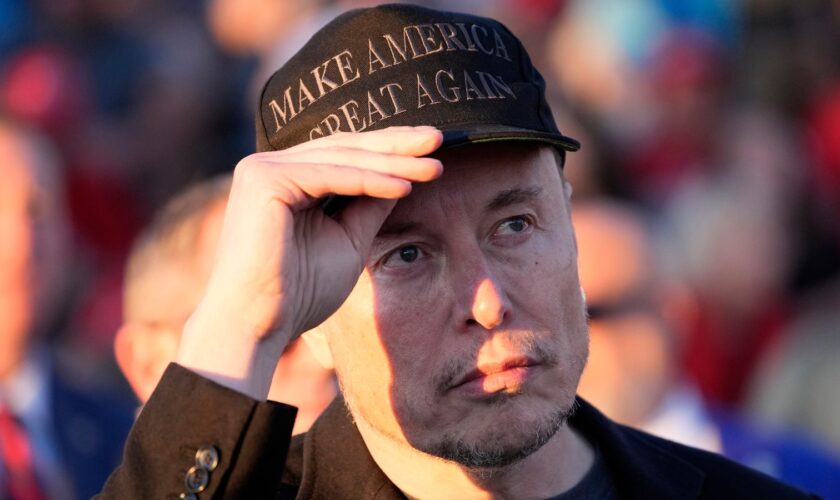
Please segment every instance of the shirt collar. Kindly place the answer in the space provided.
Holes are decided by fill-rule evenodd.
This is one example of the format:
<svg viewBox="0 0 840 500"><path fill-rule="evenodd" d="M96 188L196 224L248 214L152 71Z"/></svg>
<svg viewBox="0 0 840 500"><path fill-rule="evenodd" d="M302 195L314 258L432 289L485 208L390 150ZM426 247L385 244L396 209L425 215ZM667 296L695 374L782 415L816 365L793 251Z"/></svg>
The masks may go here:
<svg viewBox="0 0 840 500"><path fill-rule="evenodd" d="M49 417L47 362L45 354L39 350L34 350L26 356L21 364L11 375L0 382L0 400L14 415L28 426L37 423L42 423L48 421Z"/></svg>

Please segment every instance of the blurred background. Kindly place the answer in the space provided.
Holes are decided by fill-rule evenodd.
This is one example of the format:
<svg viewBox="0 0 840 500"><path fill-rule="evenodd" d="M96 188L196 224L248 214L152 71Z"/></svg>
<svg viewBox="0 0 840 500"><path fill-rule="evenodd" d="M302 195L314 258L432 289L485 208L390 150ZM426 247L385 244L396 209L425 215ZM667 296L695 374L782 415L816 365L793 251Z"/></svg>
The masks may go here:
<svg viewBox="0 0 840 500"><path fill-rule="evenodd" d="M593 361L581 392L614 418L643 427L686 398L705 415L736 415L749 429L807 444L834 461L840 452L840 302L840 2L829 0L429 0L414 3L495 17L520 36L546 80L560 130L584 143L581 152L568 155L566 173L575 187L575 199L608 214L606 228L628 230L630 239L594 243L580 251L590 270L583 273L593 321ZM31 387L42 387L20 373L40 367L97 400L136 405L112 358L114 336L122 322L122 283L126 257L137 234L168 199L191 184L229 170L254 148L253 119L256 92L267 76L297 50L314 31L345 9L384 2L323 0L0 0L0 411L23 377ZM66 481L78 483L66 462L66 444L34 444L32 453ZM70 441L91 453L93 436L96 418L71 428ZM770 473L777 473L785 460L762 448L762 453L742 459ZM667 334L655 334L628 319L645 310ZM723 430L700 444L726 453ZM614 286L602 284L609 272L618 273ZM62 414L56 427L71 427Z"/></svg>

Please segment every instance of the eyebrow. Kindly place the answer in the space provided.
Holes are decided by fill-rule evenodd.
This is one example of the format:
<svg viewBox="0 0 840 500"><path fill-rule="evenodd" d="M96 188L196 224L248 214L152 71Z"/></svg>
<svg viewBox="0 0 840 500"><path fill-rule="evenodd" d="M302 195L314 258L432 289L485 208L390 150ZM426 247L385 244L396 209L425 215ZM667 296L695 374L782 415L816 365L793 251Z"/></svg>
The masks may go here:
<svg viewBox="0 0 840 500"><path fill-rule="evenodd" d="M539 197L542 193L542 188L537 186L533 186L528 188L514 188L501 191L494 196L485 206L485 210L497 210L512 205L529 201ZM381 238L396 237L417 230L422 227L422 224L414 221L402 221L400 222L387 222L381 227L376 236L377 239Z"/></svg>
<svg viewBox="0 0 840 500"><path fill-rule="evenodd" d="M411 221L406 221L404 222L386 223L381 227L376 236L376 238L398 236L416 229L420 226L418 223Z"/></svg>
<svg viewBox="0 0 840 500"><path fill-rule="evenodd" d="M486 206L486 210L496 210L520 203L526 202L534 199L540 196L542 192L542 188L535 186L527 188L513 188L499 192Z"/></svg>

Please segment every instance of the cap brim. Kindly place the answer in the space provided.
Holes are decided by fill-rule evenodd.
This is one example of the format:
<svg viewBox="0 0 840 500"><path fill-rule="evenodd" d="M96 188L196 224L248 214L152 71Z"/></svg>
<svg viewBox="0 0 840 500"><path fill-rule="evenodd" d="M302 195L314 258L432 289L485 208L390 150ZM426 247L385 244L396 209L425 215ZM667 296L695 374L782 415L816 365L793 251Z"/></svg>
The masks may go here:
<svg viewBox="0 0 840 500"><path fill-rule="evenodd" d="M471 144L509 141L534 142L548 144L566 151L576 151L580 148L580 144L577 140L558 134L502 125L496 126L482 125L473 128L465 127L457 127L451 128L439 127L443 134L443 142L440 149L446 149ZM350 203L352 197L337 195L329 195L322 204L322 208L327 215L333 216Z"/></svg>
<svg viewBox="0 0 840 500"><path fill-rule="evenodd" d="M443 143L441 148L449 148L469 144L493 142L512 141L538 142L555 146L567 151L577 151L580 147L580 143L576 140L560 134L501 125L481 125L473 128L467 127L455 127L451 128L441 127L443 134Z"/></svg>

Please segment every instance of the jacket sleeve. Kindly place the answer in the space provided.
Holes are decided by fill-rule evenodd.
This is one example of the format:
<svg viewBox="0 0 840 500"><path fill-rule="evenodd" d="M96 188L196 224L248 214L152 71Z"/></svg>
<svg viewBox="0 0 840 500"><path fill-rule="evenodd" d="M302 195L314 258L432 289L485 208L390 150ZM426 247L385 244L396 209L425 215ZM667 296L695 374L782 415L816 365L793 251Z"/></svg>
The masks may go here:
<svg viewBox="0 0 840 500"><path fill-rule="evenodd" d="M146 498L195 498L199 499L234 498L272 498L284 490L280 482L287 454L296 412L295 407L273 402L260 402L208 380L172 362L167 368L154 393L141 412L126 441L121 465L111 474L98 498L105 499Z"/></svg>

